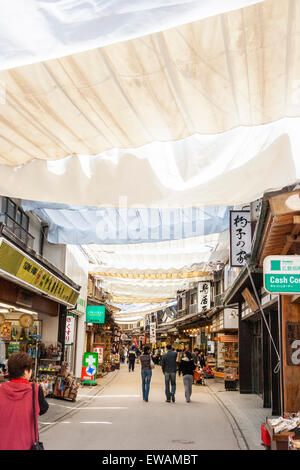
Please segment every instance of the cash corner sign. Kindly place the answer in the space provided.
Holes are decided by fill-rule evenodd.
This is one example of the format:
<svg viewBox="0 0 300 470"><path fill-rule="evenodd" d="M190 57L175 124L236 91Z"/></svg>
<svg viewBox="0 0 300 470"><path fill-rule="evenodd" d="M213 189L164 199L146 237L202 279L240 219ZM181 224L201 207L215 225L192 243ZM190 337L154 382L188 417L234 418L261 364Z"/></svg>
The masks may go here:
<svg viewBox="0 0 300 470"><path fill-rule="evenodd" d="M287 255L285 256L268 256L264 259L263 268L264 287L266 291L272 294L280 294L289 295L300 293L300 256Z"/></svg>

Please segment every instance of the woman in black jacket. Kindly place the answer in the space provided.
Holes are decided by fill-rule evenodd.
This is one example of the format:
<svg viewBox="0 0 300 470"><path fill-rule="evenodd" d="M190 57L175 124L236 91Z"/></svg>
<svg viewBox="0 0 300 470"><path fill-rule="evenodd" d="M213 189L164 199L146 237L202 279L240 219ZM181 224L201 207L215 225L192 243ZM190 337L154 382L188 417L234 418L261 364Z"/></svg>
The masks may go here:
<svg viewBox="0 0 300 470"><path fill-rule="evenodd" d="M183 376L183 380L185 391L185 395L186 401L188 404L191 400L190 399L192 393L193 375L194 371L196 367L191 353L189 351L185 351L184 356L180 363L179 368L180 374L181 372Z"/></svg>

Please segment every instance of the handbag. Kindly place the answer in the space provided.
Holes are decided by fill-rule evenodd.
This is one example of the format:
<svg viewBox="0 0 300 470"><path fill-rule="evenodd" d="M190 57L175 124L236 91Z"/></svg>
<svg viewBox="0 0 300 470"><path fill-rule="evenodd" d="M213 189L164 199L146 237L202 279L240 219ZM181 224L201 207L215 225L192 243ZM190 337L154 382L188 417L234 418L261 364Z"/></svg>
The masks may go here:
<svg viewBox="0 0 300 470"><path fill-rule="evenodd" d="M155 367L155 365L152 359L151 354L150 357L150 369L154 369Z"/></svg>
<svg viewBox="0 0 300 470"><path fill-rule="evenodd" d="M32 445L30 450L44 450L44 447L42 442L39 442L38 438L37 437L36 421L35 410L35 385L33 382L32 387L33 405L33 412L34 428L34 432L35 440L33 445Z"/></svg>

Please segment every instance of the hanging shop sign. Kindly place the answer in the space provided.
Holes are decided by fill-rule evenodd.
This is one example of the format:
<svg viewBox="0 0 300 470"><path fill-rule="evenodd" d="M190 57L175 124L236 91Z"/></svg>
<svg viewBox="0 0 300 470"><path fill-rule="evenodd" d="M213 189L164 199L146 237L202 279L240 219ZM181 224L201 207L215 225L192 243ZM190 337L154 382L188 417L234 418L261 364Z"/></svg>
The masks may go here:
<svg viewBox="0 0 300 470"><path fill-rule="evenodd" d="M230 213L230 263L231 267L240 267L245 265L246 259L246 255L251 252L251 228L250 211L242 211L231 210Z"/></svg>
<svg viewBox="0 0 300 470"><path fill-rule="evenodd" d="M94 352L93 353L87 352L89 353L84 353L83 362L82 372L81 379L85 382L95 382L95 376L97 372L98 364L98 353Z"/></svg>
<svg viewBox="0 0 300 470"><path fill-rule="evenodd" d="M151 322L150 325L150 343L155 344L156 342L156 324L155 322Z"/></svg>
<svg viewBox="0 0 300 470"><path fill-rule="evenodd" d="M202 281L198 283L198 310L200 313L204 313L209 310L210 310L211 306L211 286L210 282L206 281Z"/></svg>
<svg viewBox="0 0 300 470"><path fill-rule="evenodd" d="M15 280L21 281L25 285L38 291L43 293L59 302L61 302L74 307L76 304L79 294L80 293L61 280L21 251L16 248L7 241L0 238L0 272L4 273Z"/></svg>
<svg viewBox="0 0 300 470"><path fill-rule="evenodd" d="M300 256L287 255L285 256L268 256L264 259L263 268L264 287L266 291L272 294L291 294L300 293Z"/></svg>
<svg viewBox="0 0 300 470"><path fill-rule="evenodd" d="M101 305L97 306L92 306L88 305L86 309L86 323L104 324L105 322L105 306Z"/></svg>
<svg viewBox="0 0 300 470"><path fill-rule="evenodd" d="M75 315L73 314L69 314L66 316L66 320L65 339L65 346L72 346L74 341L75 321Z"/></svg>

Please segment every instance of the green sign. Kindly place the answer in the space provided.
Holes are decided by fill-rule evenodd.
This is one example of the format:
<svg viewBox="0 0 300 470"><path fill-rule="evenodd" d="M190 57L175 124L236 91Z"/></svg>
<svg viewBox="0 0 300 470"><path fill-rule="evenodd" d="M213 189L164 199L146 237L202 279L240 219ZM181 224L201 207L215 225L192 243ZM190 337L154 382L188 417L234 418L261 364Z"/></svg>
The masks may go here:
<svg viewBox="0 0 300 470"><path fill-rule="evenodd" d="M87 306L86 313L86 321L87 323L91 323L104 324L105 322L105 306Z"/></svg>
<svg viewBox="0 0 300 470"><path fill-rule="evenodd" d="M287 255L285 256L269 256L265 258L263 267L264 287L269 293L278 294L291 294L300 293L300 256Z"/></svg>

